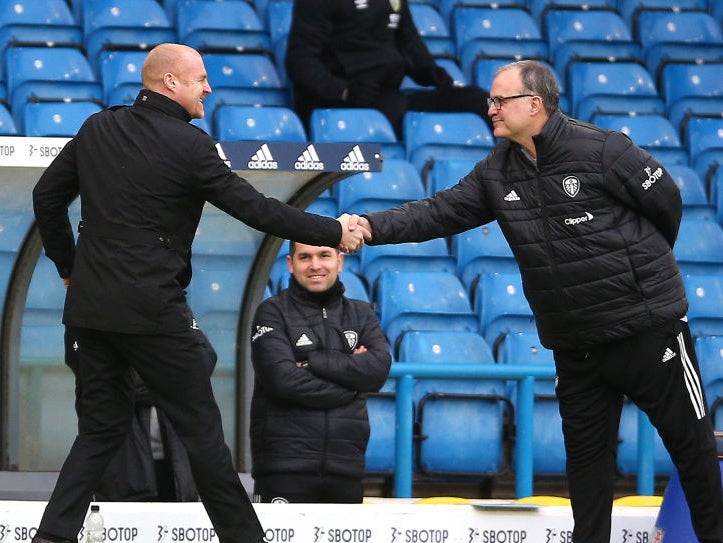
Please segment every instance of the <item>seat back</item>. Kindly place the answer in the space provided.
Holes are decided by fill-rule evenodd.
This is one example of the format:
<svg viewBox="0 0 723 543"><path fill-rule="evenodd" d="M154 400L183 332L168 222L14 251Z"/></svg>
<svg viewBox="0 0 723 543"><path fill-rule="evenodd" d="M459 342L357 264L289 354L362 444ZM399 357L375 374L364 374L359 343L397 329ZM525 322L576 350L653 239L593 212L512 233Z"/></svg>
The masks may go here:
<svg viewBox="0 0 723 543"><path fill-rule="evenodd" d="M450 158L475 158L480 161L494 146L493 138L489 128L482 118L473 113L441 113L408 111L404 116L403 127L407 158L420 173L429 161Z"/></svg>
<svg viewBox="0 0 723 543"><path fill-rule="evenodd" d="M37 0L7 0L0 3L0 21L2 21L2 25L30 25L34 26L53 25L75 25L76 21L70 8L65 0L45 0L41 2Z"/></svg>
<svg viewBox="0 0 723 543"><path fill-rule="evenodd" d="M269 0L266 11L267 27L271 38L272 46L278 43L287 36L290 30L293 18L293 0Z"/></svg>
<svg viewBox="0 0 723 543"><path fill-rule="evenodd" d="M381 172L366 172L355 174L339 181L333 188L333 194L337 201L340 212L363 213L385 209L396 206L408 201L420 199L426 196L419 173L407 160L395 159L389 159L384 161L384 166Z"/></svg>
<svg viewBox="0 0 723 543"><path fill-rule="evenodd" d="M478 161L474 159L449 159L435 161L428 173L426 181L426 191L428 196L432 196L438 192L449 188L455 185L465 176L473 170Z"/></svg>
<svg viewBox="0 0 723 543"><path fill-rule="evenodd" d="M681 197L683 202L683 219L701 219L716 220L716 206L709 202L704 183L696 171L692 167L681 165L672 165L666 167L667 171L675 181L681 193Z"/></svg>
<svg viewBox="0 0 723 543"><path fill-rule="evenodd" d="M663 42L696 43L714 43L723 44L723 30L711 15L702 11L654 10L645 10L640 12L636 26L638 40L645 51L654 45Z"/></svg>
<svg viewBox="0 0 723 543"><path fill-rule="evenodd" d="M114 27L154 27L169 28L171 24L169 19L161 4L154 0L135 0L131 3L118 0L94 0L82 2L82 20L86 40L93 32L103 28Z"/></svg>
<svg viewBox="0 0 723 543"><path fill-rule="evenodd" d="M448 252L446 243L441 237L426 241L372 246L365 247L361 254L361 271L369 283L373 288L380 275L385 271L406 271L410 270L425 271L434 270L455 273L455 259Z"/></svg>
<svg viewBox="0 0 723 543"><path fill-rule="evenodd" d="M405 155L403 145L397 141L397 137L391 124L387 117L379 110L367 108L323 108L312 111L309 123L310 141L327 143L334 142L361 142L380 143L387 158L404 159Z"/></svg>
<svg viewBox="0 0 723 543"><path fill-rule="evenodd" d="M138 85L142 85L142 66L147 56L147 52L141 51L128 51L118 50L116 51L105 51L101 53L99 58L100 72L100 78L103 86L104 94L104 102L110 105L110 95L119 87L125 85L131 86L134 90L138 88Z"/></svg>
<svg viewBox="0 0 723 543"><path fill-rule="evenodd" d="M723 335L723 278L719 275L710 275L697 274L693 275L684 275L683 280L689 304L687 315L692 336L697 337L711 335Z"/></svg>
<svg viewBox="0 0 723 543"><path fill-rule="evenodd" d="M520 41L529 40L541 40L542 38L539 27L527 10L520 8L495 8L471 6L458 6L454 11L452 20L458 51L462 50L466 43L475 39Z"/></svg>
<svg viewBox="0 0 723 543"><path fill-rule="evenodd" d="M698 360L702 382L716 432L723 430L723 336L704 336L696 339L695 348Z"/></svg>
<svg viewBox="0 0 723 543"><path fill-rule="evenodd" d="M176 26L179 38L184 43L190 34L197 31L215 29L243 31L257 31L264 30L264 25L251 4L242 0L225 0L221 2L210 2L206 0L181 0L176 7Z"/></svg>
<svg viewBox="0 0 723 543"><path fill-rule="evenodd" d="M35 102L26 104L24 114L25 136L48 137L74 137L81 126L89 116L102 110L101 106L94 102L87 102L83 101L73 102L57 101L59 102Z"/></svg>
<svg viewBox="0 0 723 543"><path fill-rule="evenodd" d="M214 132L217 139L223 141L247 141L252 140L301 142L306 141L305 129L295 112L289 108L270 106L261 107L234 105L223 105L218 108L215 114L214 125Z"/></svg>
<svg viewBox="0 0 723 543"><path fill-rule="evenodd" d="M534 331L536 328L532 311L524 295L520 273L509 273L486 273L482 275L479 287L475 297L476 310L479 317L480 330L484 338L493 348L493 353L509 333L514 332Z"/></svg>
<svg viewBox="0 0 723 543"><path fill-rule="evenodd" d="M476 306L479 283L482 276L488 273L514 273L519 274L519 269L509 245L503 234L496 220L479 227L452 236L452 251L456 259L457 267L457 275L461 277L464 284L470 294L473 306Z"/></svg>
<svg viewBox="0 0 723 543"><path fill-rule="evenodd" d="M410 330L452 330L475 331L477 327L477 319L472 311L468 297L460 280L452 273L432 271L408 271L392 272L386 271L380 275L377 293L377 309L381 325L394 349L398 338Z"/></svg>
<svg viewBox="0 0 723 543"><path fill-rule="evenodd" d="M632 42L633 38L629 27L621 17L614 10L599 10L554 8L547 11L543 23L547 38L550 55L554 58L557 48L563 43L573 41L624 42Z"/></svg>
<svg viewBox="0 0 723 543"><path fill-rule="evenodd" d="M701 117L691 117L688 121L685 128L685 138L691 159L708 149L718 149L723 148L723 117L719 116Z"/></svg>
<svg viewBox="0 0 723 543"><path fill-rule="evenodd" d="M574 62L570 67L567 81L572 109L576 112L583 99L592 95L644 96L657 97L658 93L652 77L642 65L632 62L611 63L607 62Z"/></svg>
<svg viewBox="0 0 723 543"><path fill-rule="evenodd" d="M723 62L712 62L710 63L672 63L664 66L661 73L661 91L669 108L679 100L688 97L699 96L723 97L723 87L720 83L723 79Z"/></svg>
<svg viewBox="0 0 723 543"><path fill-rule="evenodd" d="M10 112L4 105L0 105L0 135L5 136L17 135L17 128Z"/></svg>
<svg viewBox="0 0 723 543"><path fill-rule="evenodd" d="M678 263L681 272L685 274L695 274L718 275L723 282L723 227L715 221L708 218L698 219L684 218L681 222L676 243L673 251Z"/></svg>

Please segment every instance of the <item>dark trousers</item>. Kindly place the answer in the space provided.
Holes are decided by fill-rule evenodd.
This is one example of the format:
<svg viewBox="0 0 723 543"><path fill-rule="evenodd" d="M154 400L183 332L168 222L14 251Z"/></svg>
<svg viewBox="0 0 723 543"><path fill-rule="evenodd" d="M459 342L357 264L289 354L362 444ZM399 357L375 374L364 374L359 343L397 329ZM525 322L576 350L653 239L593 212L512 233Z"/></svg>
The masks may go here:
<svg viewBox="0 0 723 543"><path fill-rule="evenodd" d="M677 320L624 340L606 344L588 351L554 351L558 380L557 388L567 456L567 475L575 525L572 536L575 543L609 543L618 429L624 394L646 413L658 431L678 471L691 513L694 529L701 542L723 542L723 495L720 470L713 430L703 390L697 361L687 322Z"/></svg>
<svg viewBox="0 0 723 543"><path fill-rule="evenodd" d="M61 471L38 530L39 535L76 541L94 491L111 459L124 442L133 414L133 386L128 372L131 365L158 399L159 406L167 415L188 453L191 469L202 501L221 543L259 543L264 533L233 465L230 452L224 441L220 412L214 398L208 373L207 357L216 356L202 332L190 328L184 331L160 335L136 335L76 329L79 366L78 378L82 391L78 404L79 431Z"/></svg>
<svg viewBox="0 0 723 543"><path fill-rule="evenodd" d="M254 494L254 501L260 503L363 503L363 486L360 478L329 474L299 473L277 473L255 477Z"/></svg>

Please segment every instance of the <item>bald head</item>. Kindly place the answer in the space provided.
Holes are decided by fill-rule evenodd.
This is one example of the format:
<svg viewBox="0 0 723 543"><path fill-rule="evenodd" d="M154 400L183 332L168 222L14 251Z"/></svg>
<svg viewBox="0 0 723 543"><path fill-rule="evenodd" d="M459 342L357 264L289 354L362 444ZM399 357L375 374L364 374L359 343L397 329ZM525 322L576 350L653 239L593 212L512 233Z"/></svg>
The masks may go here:
<svg viewBox="0 0 723 543"><path fill-rule="evenodd" d="M202 57L196 50L186 45L171 43L163 43L153 48L147 56L142 69L142 80L144 88L164 95L178 103L194 118L204 117L203 107L201 102L206 95L212 92L207 80L207 76Z"/></svg>

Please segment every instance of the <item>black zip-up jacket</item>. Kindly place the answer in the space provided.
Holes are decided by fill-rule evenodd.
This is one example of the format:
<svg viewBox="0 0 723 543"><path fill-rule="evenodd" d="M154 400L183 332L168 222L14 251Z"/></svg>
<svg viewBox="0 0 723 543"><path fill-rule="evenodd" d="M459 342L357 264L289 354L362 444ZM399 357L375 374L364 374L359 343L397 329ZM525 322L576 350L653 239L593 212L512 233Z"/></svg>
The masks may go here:
<svg viewBox="0 0 723 543"><path fill-rule="evenodd" d="M333 474L355 477L364 476L365 454L369 436L369 424L364 393L377 392L387 379L391 361L389 346L376 316L368 303L343 297L344 286L339 282L325 293L311 293L301 287L292 277L289 288L261 303L256 312L252 333L252 357L255 373L255 385L251 407L251 422L250 433L254 476L275 473L300 473ZM354 349L365 346L366 352L353 355Z"/></svg>
<svg viewBox="0 0 723 543"><path fill-rule="evenodd" d="M297 110L308 113L315 108L344 106L343 94L353 81L372 81L382 90L398 90L404 77L408 75L417 83L424 86L438 86L441 82L439 77L450 77L438 69L433 57L422 40L412 18L407 0L392 2L385 0L295 0L292 23L289 34L285 62L286 71L294 86L294 96Z"/></svg>
<svg viewBox="0 0 723 543"><path fill-rule="evenodd" d="M179 331L189 327L190 315L183 290L191 279L191 244L206 200L256 230L314 245L338 246L342 226L333 219L304 213L275 199L266 197L233 172L220 157L211 136L187 122L191 119L181 106L163 95L144 89L139 94L133 106L112 108L91 116L45 171L33 191L34 210L46 253L55 264L62 278L72 277L65 304L64 323L81 327L127 333L149 333ZM82 224L76 249L67 207L80 194Z"/></svg>
<svg viewBox="0 0 723 543"><path fill-rule="evenodd" d="M543 346L553 349L581 349L631 335L685 315L687 308L684 286L672 251L682 215L682 200L675 181L649 153L633 144L627 136L570 119L558 111L553 113L540 134L534 138L537 154L536 165L515 142L504 141L455 186L432 197L368 216L374 233L371 244L400 243L453 235L497 219L521 270L525 293L532 309Z"/></svg>

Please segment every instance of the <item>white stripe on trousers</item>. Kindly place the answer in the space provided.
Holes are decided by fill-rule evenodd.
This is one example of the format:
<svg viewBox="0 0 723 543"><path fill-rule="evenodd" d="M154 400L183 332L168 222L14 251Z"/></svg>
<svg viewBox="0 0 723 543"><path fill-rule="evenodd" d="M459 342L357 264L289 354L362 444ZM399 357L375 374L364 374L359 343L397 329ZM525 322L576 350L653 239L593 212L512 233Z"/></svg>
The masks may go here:
<svg viewBox="0 0 723 543"><path fill-rule="evenodd" d="M677 337L680 351L685 383L688 390L692 405L699 420L705 416L705 408L703 400L703 395L701 389L701 384L697 374L694 369L691 361L687 352L684 340L683 333L679 333Z"/></svg>

